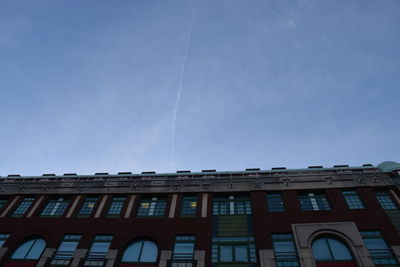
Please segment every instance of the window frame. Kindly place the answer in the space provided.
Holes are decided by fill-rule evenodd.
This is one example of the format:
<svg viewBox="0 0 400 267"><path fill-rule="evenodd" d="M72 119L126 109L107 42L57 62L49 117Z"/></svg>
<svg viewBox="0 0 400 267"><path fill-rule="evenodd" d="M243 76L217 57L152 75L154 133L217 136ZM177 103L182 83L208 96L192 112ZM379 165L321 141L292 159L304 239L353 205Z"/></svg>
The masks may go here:
<svg viewBox="0 0 400 267"><path fill-rule="evenodd" d="M45 218L60 218L64 216L69 207L71 203L71 198L69 197L52 197L48 198L46 203L40 214L40 217ZM54 203L54 205L51 209L51 211L47 212L47 210L50 210L49 206ZM50 214L44 214L45 212L49 213ZM58 212L61 211L62 209L62 212Z"/></svg>
<svg viewBox="0 0 400 267"><path fill-rule="evenodd" d="M252 209L251 200L250 196L246 195L242 195L238 194L239 195L217 195L213 196L212 211L213 216L225 216L246 215L252 215Z"/></svg>
<svg viewBox="0 0 400 267"><path fill-rule="evenodd" d="M196 217L198 206L198 196L196 195L183 195L181 200L181 204L180 217ZM193 208L193 203L195 203L194 207Z"/></svg>
<svg viewBox="0 0 400 267"><path fill-rule="evenodd" d="M149 218L147 217L159 218L164 217L166 213L167 202L167 198L163 196L148 196L146 197L142 197L139 204L136 215L137 218Z"/></svg>
<svg viewBox="0 0 400 267"><path fill-rule="evenodd" d="M83 266L104 266L105 261L106 263L108 253L110 249L114 236L113 234L96 234L94 238L88 251L85 256ZM100 244L103 243L108 243L107 249L104 251L99 252L93 251L94 249L95 244Z"/></svg>
<svg viewBox="0 0 400 267"><path fill-rule="evenodd" d="M105 217L108 218L117 218L121 216L125 207L127 198L126 196L113 196L110 201L108 207L108 208L105 213ZM118 211L118 213L114 212L117 211Z"/></svg>
<svg viewBox="0 0 400 267"><path fill-rule="evenodd" d="M379 190L374 192L376 198L380 205L382 209L387 210L397 210L399 209L398 204L394 201L392 196L390 192L385 190Z"/></svg>
<svg viewBox="0 0 400 267"><path fill-rule="evenodd" d="M219 264L228 264L228 263L232 264L245 263L249 264L253 263L257 263L257 253L255 243L255 238L251 236L252 237L212 237L212 241L211 260L212 264L218 263ZM240 246L246 246L246 252L247 260L243 261L237 260L236 255L236 248ZM230 248L231 252L232 261L226 261L222 259L221 254L221 247L226 247Z"/></svg>
<svg viewBox="0 0 400 267"><path fill-rule="evenodd" d="M76 250L82 237L82 234L67 234L65 235L64 235L62 240L50 262L50 266L69 266ZM73 250L61 250L62 246L66 244L64 243L76 243Z"/></svg>
<svg viewBox="0 0 400 267"><path fill-rule="evenodd" d="M27 239L20 243L18 245L13 252L13 253L10 258L10 260L19 260L32 261L36 261L40 259L44 252L46 248L47 243L46 243L45 239L44 239L40 237L32 237L28 239ZM42 250L38 256L37 253L35 257L30 257L29 255L34 249L38 249L33 247L38 246L40 247L44 243ZM24 252L24 255L22 258L19 256L17 258L15 254L21 249L22 252ZM24 246L29 243L27 242L31 242L33 243L29 245L29 247L25 252L24 250L26 249L22 246ZM37 242L40 241L38 245Z"/></svg>
<svg viewBox="0 0 400 267"><path fill-rule="evenodd" d="M289 267L287 266L296 267L300 267L300 261L299 263L298 253L295 241L292 233L272 233L271 237L273 250L274 250L274 257L276 264L277 267ZM294 250L295 251L277 251L277 248L274 244L280 242L291 242L293 246Z"/></svg>
<svg viewBox="0 0 400 267"><path fill-rule="evenodd" d="M154 264L158 262L160 254L160 250L156 242L151 239L145 238L139 238L141 239L137 239L130 243L129 244L124 250L122 254L121 261L121 263L130 264ZM148 242L155 246L157 250L156 252L155 259L154 261L144 261L142 258L144 254L143 254L145 243L146 242ZM135 244L139 244L140 248L139 247L139 252L137 256L137 261L129 261L124 259L125 253L127 253L127 250L131 248L131 246L134 246Z"/></svg>
<svg viewBox="0 0 400 267"><path fill-rule="evenodd" d="M89 218L93 215L95 210L98 205L100 197L98 196L86 196L81 205L75 216L75 217L80 218ZM93 204L93 207L85 207L85 205L89 205L87 204ZM89 199L93 200L95 198L94 203L89 201ZM85 210L88 210L89 208L89 213ZM84 214L82 211L84 211L86 212Z"/></svg>
<svg viewBox="0 0 400 267"><path fill-rule="evenodd" d="M307 191L305 192L298 192L298 197L300 205L301 210L304 211L331 211L332 207L329 201L329 199L326 193L325 192L317 191ZM304 202L306 201L310 203L308 203Z"/></svg>
<svg viewBox="0 0 400 267"><path fill-rule="evenodd" d="M395 255L392 250L392 249L388 244L382 234L381 231L377 230L361 230L363 231L359 231L366 248L367 248L370 255L373 261L376 266L399 266L399 263ZM382 242L386 247L387 248L380 248L378 249L374 248L370 248L369 249L367 240L371 240L372 239L381 240ZM390 262L392 263L384 262L379 262L382 260L386 260Z"/></svg>
<svg viewBox="0 0 400 267"><path fill-rule="evenodd" d="M172 255L171 259L172 265L175 263L194 263L194 255L196 247L196 236L194 235L177 235L176 234L175 239L174 247L172 251ZM190 256L185 256L184 254L186 253L178 253L176 252L177 248L176 249L177 244L189 244L193 245L193 250Z"/></svg>
<svg viewBox="0 0 400 267"><path fill-rule="evenodd" d="M285 212L286 210L286 209L282 194L281 192L267 192L266 197L267 204L267 208L268 212ZM278 200L280 203L280 204L277 202Z"/></svg>
<svg viewBox="0 0 400 267"><path fill-rule="evenodd" d="M0 248L3 247L4 244L10 236L10 233L0 233Z"/></svg>
<svg viewBox="0 0 400 267"><path fill-rule="evenodd" d="M365 206L358 193L355 189L344 189L342 190L341 191L342 195L346 203L348 208L352 210L356 210L365 209Z"/></svg>
<svg viewBox="0 0 400 267"><path fill-rule="evenodd" d="M13 211L11 215L11 217L15 218L19 218L24 217L31 208L33 203L37 200L37 198L33 196L26 196L20 201L18 205Z"/></svg>

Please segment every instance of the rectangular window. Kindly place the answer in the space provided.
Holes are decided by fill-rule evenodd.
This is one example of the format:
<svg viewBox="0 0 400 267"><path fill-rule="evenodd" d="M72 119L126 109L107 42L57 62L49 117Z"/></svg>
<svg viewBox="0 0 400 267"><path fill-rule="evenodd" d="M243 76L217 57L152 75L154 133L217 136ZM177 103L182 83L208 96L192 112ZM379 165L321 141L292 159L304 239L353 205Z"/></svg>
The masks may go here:
<svg viewBox="0 0 400 267"><path fill-rule="evenodd" d="M0 199L0 210L4 208L6 205L8 201L8 199Z"/></svg>
<svg viewBox="0 0 400 267"><path fill-rule="evenodd" d="M328 202L327 197L324 193L316 193L310 192L308 193L303 193L299 194L300 204L303 211L316 211L327 210L331 210L330 206Z"/></svg>
<svg viewBox="0 0 400 267"><path fill-rule="evenodd" d="M298 259L296 247L293 239L293 235L289 233L283 233L281 234L272 234L272 239L273 245L276 264L277 267L296 267L300 266Z"/></svg>
<svg viewBox="0 0 400 267"><path fill-rule="evenodd" d="M106 261L106 257L110 247L113 236L111 235L97 235L94 240L85 260L84 266L104 266L104 265Z"/></svg>
<svg viewBox="0 0 400 267"><path fill-rule="evenodd" d="M20 203L19 205L14 211L12 215L12 217L20 217L24 216L26 212L30 207L34 201L36 199L33 197L25 197Z"/></svg>
<svg viewBox="0 0 400 267"><path fill-rule="evenodd" d="M81 235L65 235L50 264L50 266L69 266L73 257L74 253L79 242L81 238Z"/></svg>
<svg viewBox="0 0 400 267"><path fill-rule="evenodd" d="M126 198L124 197L113 197L106 215L106 217L119 217L122 211L125 201Z"/></svg>
<svg viewBox="0 0 400 267"><path fill-rule="evenodd" d="M376 191L375 194L377 199L384 210L397 210L397 207L390 196L389 192L383 191Z"/></svg>
<svg viewBox="0 0 400 267"><path fill-rule="evenodd" d="M77 215L77 217L85 218L90 217L98 200L98 197L87 197L81 207Z"/></svg>
<svg viewBox="0 0 400 267"><path fill-rule="evenodd" d="M192 236L176 236L172 260L172 267L192 267L193 265L194 256L195 240L195 236L191 235Z"/></svg>
<svg viewBox="0 0 400 267"><path fill-rule="evenodd" d="M284 204L282 199L282 195L279 193L267 193L267 200L268 210L271 212L281 212L285 211Z"/></svg>
<svg viewBox="0 0 400 267"><path fill-rule="evenodd" d="M197 207L197 196L183 196L182 201L181 216L184 217L194 217L196 213Z"/></svg>
<svg viewBox="0 0 400 267"><path fill-rule="evenodd" d="M238 215L251 214L251 207L250 200L248 196L237 196L231 195L229 196L216 196L214 197L213 206L213 215Z"/></svg>
<svg viewBox="0 0 400 267"><path fill-rule="evenodd" d="M350 209L364 209L364 206L356 191L354 190L343 190L342 193L349 208Z"/></svg>
<svg viewBox="0 0 400 267"><path fill-rule="evenodd" d="M6 240L9 238L10 234L5 233L1 233L0 236L0 247L2 247Z"/></svg>
<svg viewBox="0 0 400 267"><path fill-rule="evenodd" d="M44 210L42 211L41 216L42 217L61 217L64 213L69 204L70 200L71 199L65 198L54 198L49 200Z"/></svg>
<svg viewBox="0 0 400 267"><path fill-rule="evenodd" d="M140 204L137 216L140 217L144 217L153 216L157 217L164 216L165 209L166 205L166 200L163 198L156 197L153 197L149 198L143 198Z"/></svg>
<svg viewBox="0 0 400 267"><path fill-rule="evenodd" d="M391 249L390 249L379 231L359 231L369 252L373 260L376 265L386 265L384 266L391 265L398 266L398 262L395 257Z"/></svg>
<svg viewBox="0 0 400 267"><path fill-rule="evenodd" d="M256 263L257 261L255 245L254 241L254 237L214 237L212 240L212 263Z"/></svg>

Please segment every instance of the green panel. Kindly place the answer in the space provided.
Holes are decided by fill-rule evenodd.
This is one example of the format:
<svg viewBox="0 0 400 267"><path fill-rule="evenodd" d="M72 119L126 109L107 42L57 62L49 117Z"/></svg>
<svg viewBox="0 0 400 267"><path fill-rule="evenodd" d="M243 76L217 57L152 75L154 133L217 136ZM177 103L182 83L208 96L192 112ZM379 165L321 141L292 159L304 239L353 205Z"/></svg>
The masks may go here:
<svg viewBox="0 0 400 267"><path fill-rule="evenodd" d="M247 236L249 235L248 231L248 227L247 216L245 215L231 215L225 216L221 215L219 216L218 217L218 236L222 237L225 236Z"/></svg>

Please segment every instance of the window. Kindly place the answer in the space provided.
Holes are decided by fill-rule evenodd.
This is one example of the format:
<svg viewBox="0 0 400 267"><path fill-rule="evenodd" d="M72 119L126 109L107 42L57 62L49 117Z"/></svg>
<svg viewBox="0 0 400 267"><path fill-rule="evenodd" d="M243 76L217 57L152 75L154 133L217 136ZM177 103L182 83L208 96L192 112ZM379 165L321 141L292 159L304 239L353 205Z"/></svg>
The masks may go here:
<svg viewBox="0 0 400 267"><path fill-rule="evenodd" d="M194 254L195 240L195 236L191 235L192 236L176 236L175 242L172 259L173 260L172 267L191 267L193 266Z"/></svg>
<svg viewBox="0 0 400 267"><path fill-rule="evenodd" d="M44 210L42 211L41 216L44 217L61 217L64 213L68 205L70 200L67 198L55 198L49 200Z"/></svg>
<svg viewBox="0 0 400 267"><path fill-rule="evenodd" d="M321 261L325 262L340 261L352 261L353 259L350 251L346 245L337 239L329 237L321 237L313 241L312 246L312 250L315 260L319 262Z"/></svg>
<svg viewBox="0 0 400 267"><path fill-rule="evenodd" d="M251 214L251 208L250 199L246 196L235 196L231 195L229 196L216 196L214 197L213 208L213 215L236 215Z"/></svg>
<svg viewBox="0 0 400 267"><path fill-rule="evenodd" d="M3 245L10 235L11 234L1 233L0 236L0 247L4 246Z"/></svg>
<svg viewBox="0 0 400 267"><path fill-rule="evenodd" d="M84 264L84 266L103 266L106 260L106 258L113 236L111 235L96 235L94 239L93 243L86 257Z"/></svg>
<svg viewBox="0 0 400 267"><path fill-rule="evenodd" d="M397 210L397 207L391 198L388 192L384 191L379 191L375 192L377 198L380 204L384 210Z"/></svg>
<svg viewBox="0 0 400 267"><path fill-rule="evenodd" d="M196 213L197 205L197 196L183 196L182 201L181 217L194 217Z"/></svg>
<svg viewBox="0 0 400 267"><path fill-rule="evenodd" d="M153 197L149 198L145 198L141 201L137 216L139 217L156 216L163 216L165 211L166 204L166 200L163 198L156 197Z"/></svg>
<svg viewBox="0 0 400 267"><path fill-rule="evenodd" d="M77 217L80 217L85 218L90 217L93 211L97 201L98 201L98 197L87 197L81 207L77 215Z"/></svg>
<svg viewBox="0 0 400 267"><path fill-rule="evenodd" d="M273 245L276 264L277 267L296 267L300 266L299 263L297 255L297 251L294 242L292 234L288 233L284 233L280 234L272 234L272 239Z"/></svg>
<svg viewBox="0 0 400 267"><path fill-rule="evenodd" d="M50 264L52 266L69 266L72 259L77 246L81 238L81 235L65 235L62 242L59 247L54 256Z"/></svg>
<svg viewBox="0 0 400 267"><path fill-rule="evenodd" d="M310 192L308 193L301 193L299 196L300 200L300 204L303 211L314 211L325 210L329 210L331 209L326 196L324 193L316 193Z"/></svg>
<svg viewBox="0 0 400 267"><path fill-rule="evenodd" d="M282 198L282 195L279 193L267 193L267 200L268 210L271 212L282 212L285 210Z"/></svg>
<svg viewBox="0 0 400 267"><path fill-rule="evenodd" d="M46 242L43 239L39 238L35 238L27 241L21 244L15 251L11 257L11 259L35 260L39 259L44 250L46 246Z"/></svg>
<svg viewBox="0 0 400 267"><path fill-rule="evenodd" d="M12 217L22 217L30 207L34 201L36 199L33 197L25 197L21 202L17 208L14 211L12 215Z"/></svg>
<svg viewBox="0 0 400 267"><path fill-rule="evenodd" d="M391 265L398 266L398 262L394 256L392 250L390 249L379 231L359 231L369 252L373 260L376 265Z"/></svg>
<svg viewBox="0 0 400 267"><path fill-rule="evenodd" d="M152 241L148 240L144 239L146 240L139 240L133 243L125 250L122 258L122 262L127 263L156 263L158 255L158 250L157 245Z"/></svg>
<svg viewBox="0 0 400 267"><path fill-rule="evenodd" d="M4 208L6 205L8 201L8 199L0 199L0 210Z"/></svg>
<svg viewBox="0 0 400 267"><path fill-rule="evenodd" d="M113 197L106 215L106 217L117 217L121 214L124 203L126 198L124 197Z"/></svg>
<svg viewBox="0 0 400 267"><path fill-rule="evenodd" d="M350 209L364 209L364 206L355 190L343 190L342 193L349 208Z"/></svg>
<svg viewBox="0 0 400 267"><path fill-rule="evenodd" d="M214 237L212 247L212 263L256 263L256 251L254 241L254 237Z"/></svg>

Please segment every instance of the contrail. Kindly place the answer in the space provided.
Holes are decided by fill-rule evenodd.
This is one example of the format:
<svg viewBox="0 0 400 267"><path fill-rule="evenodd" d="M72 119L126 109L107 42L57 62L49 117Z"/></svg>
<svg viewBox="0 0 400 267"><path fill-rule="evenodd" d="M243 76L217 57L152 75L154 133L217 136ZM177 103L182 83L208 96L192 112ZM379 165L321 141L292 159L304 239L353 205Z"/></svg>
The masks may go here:
<svg viewBox="0 0 400 267"><path fill-rule="evenodd" d="M179 110L180 103L183 83L185 72L187 62L190 48L193 23L196 15L196 9L195 9L191 18L189 25L187 37L187 41L185 53L183 62L180 73L180 76L178 88L175 105L173 115L171 127L171 151L173 159L172 160L172 164L175 165L175 134L176 128L177 114Z"/></svg>

